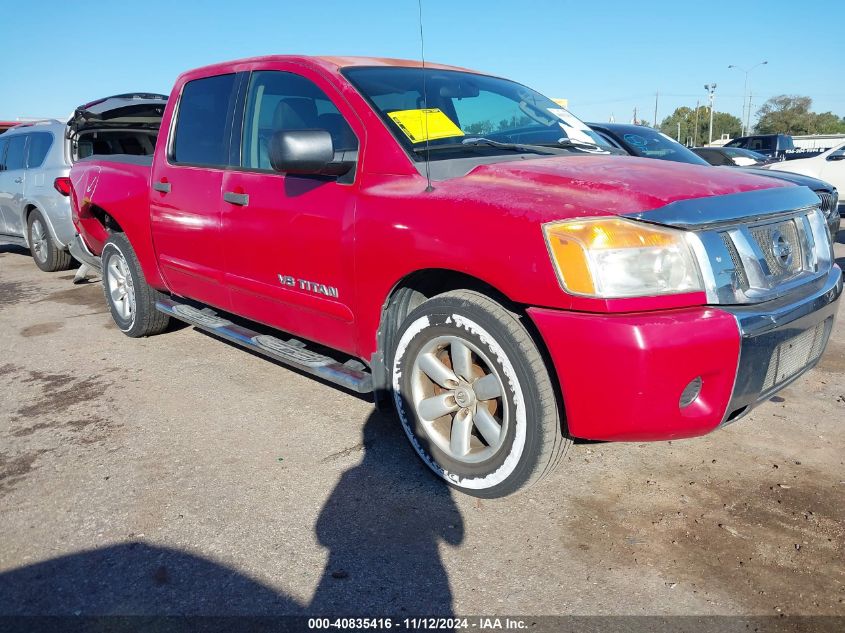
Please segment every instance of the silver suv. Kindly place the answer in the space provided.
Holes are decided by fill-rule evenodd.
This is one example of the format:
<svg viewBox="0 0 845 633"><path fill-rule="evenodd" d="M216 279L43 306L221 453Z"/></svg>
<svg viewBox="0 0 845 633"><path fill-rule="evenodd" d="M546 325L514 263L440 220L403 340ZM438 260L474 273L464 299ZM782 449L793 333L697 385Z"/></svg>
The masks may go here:
<svg viewBox="0 0 845 633"><path fill-rule="evenodd" d="M51 272L70 268L73 260L69 250L76 233L71 217L69 172L74 161L94 155L113 154L152 155L167 96L156 94L140 93L119 95L95 101L79 107L67 123L53 120L21 124L0 135L0 242L11 242L30 248L35 263L42 270Z"/></svg>

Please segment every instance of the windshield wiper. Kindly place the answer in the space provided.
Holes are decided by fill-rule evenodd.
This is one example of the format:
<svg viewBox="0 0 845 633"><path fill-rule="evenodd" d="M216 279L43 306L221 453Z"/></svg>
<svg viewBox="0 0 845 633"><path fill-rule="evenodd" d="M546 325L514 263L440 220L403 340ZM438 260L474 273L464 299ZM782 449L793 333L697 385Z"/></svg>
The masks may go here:
<svg viewBox="0 0 845 633"><path fill-rule="evenodd" d="M540 154L553 155L558 153L552 150L557 149L557 145L533 145L516 143L502 142L481 137L466 138L460 143L455 143L416 147L412 150L416 153L420 153L428 151L446 150L467 149L479 147L490 147L514 151L526 151Z"/></svg>
<svg viewBox="0 0 845 633"><path fill-rule="evenodd" d="M475 137L464 139L461 144L465 146L478 146L482 145L502 149L517 151L528 151L545 154L553 154L557 152L547 151L555 146L535 144L527 144L507 142L503 142L483 137Z"/></svg>
<svg viewBox="0 0 845 633"><path fill-rule="evenodd" d="M625 154L625 153L611 146L601 145L587 141L575 140L568 138L561 138L551 146L558 147L591 150L596 150L613 154Z"/></svg>

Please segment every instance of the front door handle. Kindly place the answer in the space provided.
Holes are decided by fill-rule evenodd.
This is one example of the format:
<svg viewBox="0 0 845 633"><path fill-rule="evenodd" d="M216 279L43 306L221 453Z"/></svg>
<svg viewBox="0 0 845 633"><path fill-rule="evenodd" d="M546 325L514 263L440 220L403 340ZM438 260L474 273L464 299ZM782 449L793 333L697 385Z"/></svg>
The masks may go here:
<svg viewBox="0 0 845 633"><path fill-rule="evenodd" d="M18 177L14 179L14 183L22 183L23 180L22 177Z"/></svg>
<svg viewBox="0 0 845 633"><path fill-rule="evenodd" d="M224 201L234 205L241 206L247 206L249 203L249 195L245 193L229 192L224 192L223 197Z"/></svg>
<svg viewBox="0 0 845 633"><path fill-rule="evenodd" d="M159 192L164 193L169 193L171 190L171 184L165 181L161 181L153 184L153 189Z"/></svg>

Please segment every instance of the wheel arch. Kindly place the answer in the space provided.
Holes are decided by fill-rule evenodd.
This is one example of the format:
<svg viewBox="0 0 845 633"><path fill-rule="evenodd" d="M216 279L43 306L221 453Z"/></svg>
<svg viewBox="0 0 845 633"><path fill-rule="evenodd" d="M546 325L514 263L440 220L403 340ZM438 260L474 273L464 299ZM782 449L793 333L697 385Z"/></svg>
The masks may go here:
<svg viewBox="0 0 845 633"><path fill-rule="evenodd" d="M50 236L54 243L64 249L67 245L59 243L56 237L56 232L51 218L39 204L32 200L26 200L23 205L22 218L23 236L28 248L32 248L29 242L29 219L33 212L37 210L40 214L47 226Z"/></svg>
<svg viewBox="0 0 845 633"><path fill-rule="evenodd" d="M106 233L114 232L125 233L125 231L121 226L114 216L101 206L92 203L89 207L89 212L102 226Z"/></svg>
<svg viewBox="0 0 845 633"><path fill-rule="evenodd" d="M407 315L424 301L436 295L455 290L471 290L481 293L499 304L517 317L533 341L549 373L557 401L561 417L562 431L568 435L565 403L558 374L547 346L539 330L526 311L527 306L514 301L503 291L482 279L470 274L446 268L425 268L408 273L395 283L382 304L376 336L376 349L370 360L376 394L376 401L384 403L390 392L388 371L390 343Z"/></svg>
<svg viewBox="0 0 845 633"><path fill-rule="evenodd" d="M392 325L398 326L408 313L423 301L438 294L460 289L477 291L498 302L511 311L520 308L506 294L491 284L476 276L463 272L445 268L426 268L410 272L396 282L382 303L377 334L380 349L390 340L390 332L385 330Z"/></svg>

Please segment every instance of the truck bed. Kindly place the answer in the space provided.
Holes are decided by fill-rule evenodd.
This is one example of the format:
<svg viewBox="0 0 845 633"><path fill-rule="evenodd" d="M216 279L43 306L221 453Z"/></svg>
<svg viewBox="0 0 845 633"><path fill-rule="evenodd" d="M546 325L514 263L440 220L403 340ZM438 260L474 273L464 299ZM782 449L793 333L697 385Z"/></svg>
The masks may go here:
<svg viewBox="0 0 845 633"><path fill-rule="evenodd" d="M78 163L83 164L95 161L99 163L114 163L129 164L141 166L152 167L153 155L114 154L106 155L94 155L79 160Z"/></svg>

